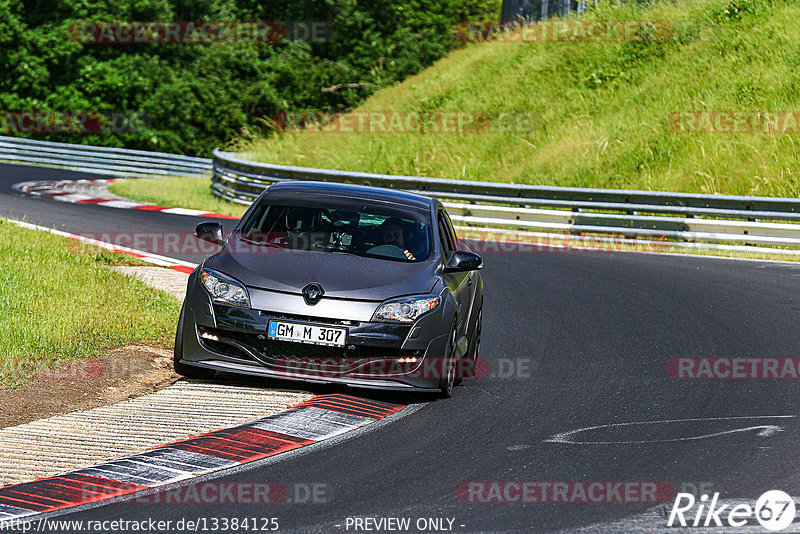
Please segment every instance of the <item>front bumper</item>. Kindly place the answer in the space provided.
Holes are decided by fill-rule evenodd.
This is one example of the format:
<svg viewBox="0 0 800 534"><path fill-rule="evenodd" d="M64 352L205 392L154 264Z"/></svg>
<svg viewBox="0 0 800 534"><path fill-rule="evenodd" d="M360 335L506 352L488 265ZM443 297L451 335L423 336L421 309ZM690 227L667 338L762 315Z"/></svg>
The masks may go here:
<svg viewBox="0 0 800 534"><path fill-rule="evenodd" d="M251 309L245 309L212 304L206 293L198 288L186 300L181 338L182 363L225 372L325 384L344 384L354 387L399 390L437 391L449 330L443 328L440 309L418 319L413 325L400 325ZM333 347L286 341L269 340L267 333L270 320L292 321L347 328L347 339L345 347Z"/></svg>

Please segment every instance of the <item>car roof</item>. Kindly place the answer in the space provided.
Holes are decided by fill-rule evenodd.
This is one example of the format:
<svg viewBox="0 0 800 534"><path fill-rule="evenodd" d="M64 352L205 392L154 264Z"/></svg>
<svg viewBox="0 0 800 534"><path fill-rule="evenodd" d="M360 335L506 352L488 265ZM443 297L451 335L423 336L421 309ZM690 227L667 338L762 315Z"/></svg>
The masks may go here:
<svg viewBox="0 0 800 534"><path fill-rule="evenodd" d="M272 202L303 200L314 200L323 201L332 197L338 197L351 200L373 202L385 202L420 210L429 210L432 202L431 198L425 196L398 190L383 188L348 184L308 181L286 181L273 184L267 188L267 198Z"/></svg>

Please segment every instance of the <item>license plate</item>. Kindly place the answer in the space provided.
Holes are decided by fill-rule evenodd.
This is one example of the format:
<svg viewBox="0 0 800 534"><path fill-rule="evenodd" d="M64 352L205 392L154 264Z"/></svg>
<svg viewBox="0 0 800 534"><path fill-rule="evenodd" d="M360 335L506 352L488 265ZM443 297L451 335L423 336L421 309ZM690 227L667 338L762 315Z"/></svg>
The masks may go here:
<svg viewBox="0 0 800 534"><path fill-rule="evenodd" d="M296 323L280 321L270 321L269 325L268 334L268 339L332 346L344 346L346 343L347 329L343 328L322 326L300 323Z"/></svg>

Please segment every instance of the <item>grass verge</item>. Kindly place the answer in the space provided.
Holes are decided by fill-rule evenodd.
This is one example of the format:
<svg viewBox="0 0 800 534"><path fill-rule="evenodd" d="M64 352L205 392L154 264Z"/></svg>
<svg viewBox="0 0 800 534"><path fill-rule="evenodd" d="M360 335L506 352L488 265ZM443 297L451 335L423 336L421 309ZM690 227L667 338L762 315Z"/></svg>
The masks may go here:
<svg viewBox="0 0 800 534"><path fill-rule="evenodd" d="M109 186L109 191L120 196L142 202L150 203L162 206L204 210L239 217L246 211L247 206L237 204L220 198L212 194L210 190L210 178L201 176L177 177L152 179L146 178L122 180L114 182Z"/></svg>
<svg viewBox="0 0 800 534"><path fill-rule="evenodd" d="M17 388L47 370L97 355L106 350L131 343L145 343L168 347L172 345L180 306L175 299L138 281L107 269L106 265L139 264L135 259L87 245L79 244L51 234L22 228L0 219L0 301L0 388Z"/></svg>

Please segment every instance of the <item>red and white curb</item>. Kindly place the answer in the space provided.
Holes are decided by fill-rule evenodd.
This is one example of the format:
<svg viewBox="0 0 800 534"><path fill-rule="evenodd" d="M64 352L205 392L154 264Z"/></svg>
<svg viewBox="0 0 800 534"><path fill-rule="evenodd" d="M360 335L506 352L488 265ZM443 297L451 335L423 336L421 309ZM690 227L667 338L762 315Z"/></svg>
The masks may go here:
<svg viewBox="0 0 800 534"><path fill-rule="evenodd" d="M230 428L212 432L152 449L148 451L64 474L0 488L0 521L8 521L128 495L244 464L326 440L383 419L402 410L406 406L341 394L330 394L317 396L283 412Z"/></svg>
<svg viewBox="0 0 800 534"><path fill-rule="evenodd" d="M15 191L32 196L48 198L62 202L81 204L90 204L107 207L159 212L170 214L225 219L238 219L238 217L207 211L181 208L166 207L124 199L96 197L84 194L65 191L63 187L75 184L91 184L100 185L112 183L116 179L87 179L85 180L34 181L16 183L12 187Z"/></svg>
<svg viewBox="0 0 800 534"><path fill-rule="evenodd" d="M120 253L132 256L137 258L144 262L168 268L185 273L191 273L197 266L197 264L139 250L121 246L93 239L83 236L36 225L22 221L10 219L6 219L8 222L24 228L45 232L92 245L114 252Z"/></svg>

